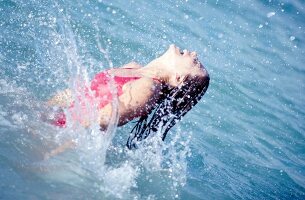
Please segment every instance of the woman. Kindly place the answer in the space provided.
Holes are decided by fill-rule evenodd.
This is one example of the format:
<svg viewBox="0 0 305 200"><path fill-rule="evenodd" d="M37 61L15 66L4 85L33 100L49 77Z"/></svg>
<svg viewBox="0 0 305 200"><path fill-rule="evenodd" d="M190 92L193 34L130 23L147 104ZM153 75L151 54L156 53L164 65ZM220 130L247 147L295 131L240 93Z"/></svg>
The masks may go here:
<svg viewBox="0 0 305 200"><path fill-rule="evenodd" d="M174 45L170 45L169 49L161 56L152 61L147 66L143 67L136 63L130 63L120 68L107 70L96 75L91 84L90 89L85 88L84 95L73 100L71 92L67 90L59 93L47 102L51 106L55 106L68 107L73 120L79 122L85 126L89 125L85 117L88 112L85 108L84 100L90 103L95 103L98 110L98 122L102 130L106 129L110 122L109 120L113 110L113 96L117 95L118 126L123 125L132 120L139 117L139 119L130 136L127 143L128 148L136 147L136 142L146 138L151 132L161 132L163 140L171 127L196 104L206 91L209 84L209 75L203 66L198 60L196 53L185 50L181 53L179 48ZM59 126L66 126L66 116L62 114L55 119L55 124ZM76 101L80 107L80 112L73 111L75 107Z"/></svg>

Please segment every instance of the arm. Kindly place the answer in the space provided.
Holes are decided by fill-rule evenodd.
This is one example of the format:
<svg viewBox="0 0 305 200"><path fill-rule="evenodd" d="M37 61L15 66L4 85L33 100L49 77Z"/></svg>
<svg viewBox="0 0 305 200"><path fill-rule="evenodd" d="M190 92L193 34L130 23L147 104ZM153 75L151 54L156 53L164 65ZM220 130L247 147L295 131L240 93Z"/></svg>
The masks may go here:
<svg viewBox="0 0 305 200"><path fill-rule="evenodd" d="M49 106L53 106L66 107L70 106L72 102L72 96L71 91L70 89L66 89L66 90L61 91L57 93L57 94L47 101L47 105Z"/></svg>
<svg viewBox="0 0 305 200"><path fill-rule="evenodd" d="M47 152L44 156L44 160L47 160L59 154L64 152L65 150L70 149L76 146L76 144L73 140L69 140L63 143L63 144L49 152Z"/></svg>

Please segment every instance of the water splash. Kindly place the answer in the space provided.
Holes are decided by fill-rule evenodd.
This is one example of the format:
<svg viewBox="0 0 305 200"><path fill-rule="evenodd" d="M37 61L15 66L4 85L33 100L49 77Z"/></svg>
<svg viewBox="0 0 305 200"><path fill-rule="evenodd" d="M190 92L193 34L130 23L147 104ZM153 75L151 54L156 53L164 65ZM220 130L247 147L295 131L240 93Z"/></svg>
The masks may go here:
<svg viewBox="0 0 305 200"><path fill-rule="evenodd" d="M79 33L77 24L67 10L72 9L64 6L60 2L41 4L35 1L30 1L23 6L28 27L21 30L28 40L34 35L36 40L32 44L24 42L34 52L31 59L23 58L22 52L18 58L16 71L12 64L15 58L9 59L1 52L0 58L5 70L0 72L0 125L1 135L5 139L0 141L0 154L4 157L8 170L3 173L17 174L25 178L15 185L20 193L25 190L21 185L30 185L28 190L35 196L43 195L56 196L55 188L61 188L60 196L70 192L94 199L138 199L179 198L180 189L186 182L186 158L190 150L188 149L189 137L181 131L175 133L170 143L164 143L157 137L149 139L137 151L129 151L124 147L125 138L114 144L113 139L118 132L116 124L118 119L116 91L114 86L113 91L114 96L112 104L113 111L107 131L101 132L99 126L95 121L97 117L96 104L86 103L89 115L90 126L85 128L74 122L69 114L69 110L65 110L69 123L66 129L55 127L42 119L42 115L48 115L56 112L56 108L47 107L44 102L59 90L70 88L72 92L72 98L84 97L84 88L89 88L91 78L94 73L109 68L113 68L113 62L109 53L110 43L102 41L105 37L102 28L98 27L99 21L94 22L91 38L93 45L88 45L86 38ZM75 143L70 147L53 155L49 155L53 150L70 142ZM90 48L94 48L97 56L89 54ZM18 13L18 20L24 14ZM180 143L181 138L185 138L184 142ZM37 189L42 184L42 191ZM127 135L125 128L122 133Z"/></svg>

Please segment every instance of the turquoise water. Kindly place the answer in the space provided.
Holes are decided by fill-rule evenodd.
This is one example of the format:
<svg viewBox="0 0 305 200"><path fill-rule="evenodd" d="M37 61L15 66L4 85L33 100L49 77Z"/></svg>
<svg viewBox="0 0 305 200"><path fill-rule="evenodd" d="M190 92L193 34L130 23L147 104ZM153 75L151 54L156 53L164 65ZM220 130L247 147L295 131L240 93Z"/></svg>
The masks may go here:
<svg viewBox="0 0 305 200"><path fill-rule="evenodd" d="M305 4L302 0L282 1L207 1L191 0L177 1L21 1L1 0L0 6L0 199L305 199L305 193L305 45ZM73 88L78 81L87 83L95 73L113 66L119 66L134 60L143 65L162 53L172 42L181 47L196 51L209 72L211 78L210 87L200 103L170 132L164 144L158 141L148 141L154 148L147 146L135 151L126 151L125 144L133 124L129 124L121 128L109 127L107 133L101 133L96 126L84 129L75 125L64 130L55 128L40 120L39 114L45 111L41 103L57 91L68 87ZM77 141L77 146L49 159L44 159L45 154L70 139Z"/></svg>

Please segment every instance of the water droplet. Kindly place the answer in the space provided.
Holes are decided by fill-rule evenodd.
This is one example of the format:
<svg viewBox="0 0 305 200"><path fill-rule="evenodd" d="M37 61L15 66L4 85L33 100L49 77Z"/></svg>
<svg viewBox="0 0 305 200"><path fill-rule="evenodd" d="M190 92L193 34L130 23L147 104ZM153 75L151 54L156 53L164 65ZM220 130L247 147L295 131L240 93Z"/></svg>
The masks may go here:
<svg viewBox="0 0 305 200"><path fill-rule="evenodd" d="M295 40L295 36L290 36L290 40L293 41Z"/></svg>
<svg viewBox="0 0 305 200"><path fill-rule="evenodd" d="M267 12L267 17L270 18L275 15L275 12L269 12L268 14Z"/></svg>
<svg viewBox="0 0 305 200"><path fill-rule="evenodd" d="M219 33L218 36L218 38L222 38L223 37L223 33Z"/></svg>

